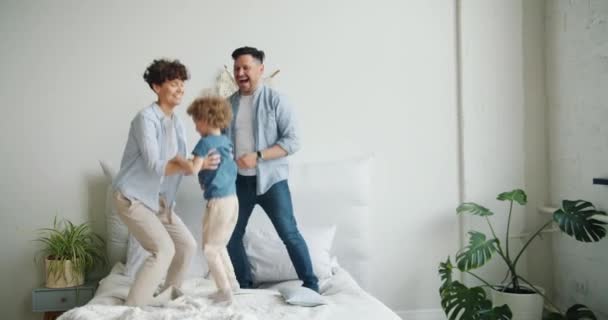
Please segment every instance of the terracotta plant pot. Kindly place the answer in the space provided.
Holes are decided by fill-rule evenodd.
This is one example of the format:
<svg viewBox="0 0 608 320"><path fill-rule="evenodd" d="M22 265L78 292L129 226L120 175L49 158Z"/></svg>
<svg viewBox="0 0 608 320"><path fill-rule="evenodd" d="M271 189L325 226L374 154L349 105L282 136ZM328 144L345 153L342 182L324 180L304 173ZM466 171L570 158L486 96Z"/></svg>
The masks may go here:
<svg viewBox="0 0 608 320"><path fill-rule="evenodd" d="M73 267L72 262L68 260L59 261L50 259L47 257L45 260L45 276L46 280L45 285L48 288L61 288L78 286L84 284L84 272L76 272ZM51 272L50 267L51 264L58 264L58 266L52 269L57 272Z"/></svg>

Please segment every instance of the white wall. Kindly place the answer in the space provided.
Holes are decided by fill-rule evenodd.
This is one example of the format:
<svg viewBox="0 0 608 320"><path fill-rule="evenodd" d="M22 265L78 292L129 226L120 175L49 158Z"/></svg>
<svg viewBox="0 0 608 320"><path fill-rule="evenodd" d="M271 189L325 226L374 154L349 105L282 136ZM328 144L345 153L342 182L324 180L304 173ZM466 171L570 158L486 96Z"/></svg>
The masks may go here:
<svg viewBox="0 0 608 320"><path fill-rule="evenodd" d="M454 210L458 201L458 172L455 58L454 3L438 0L353 2L347 1L266 2L236 1L213 2L119 1L3 1L0 5L0 95L3 99L0 135L3 172L0 193L0 238L1 248L0 285L5 288L0 295L4 319L32 319L30 290L42 283L41 267L32 261L37 247L33 241L36 229L49 226L55 213L76 222L95 219L95 229L103 233L102 214L104 183L96 160L105 158L118 165L131 117L154 98L140 76L150 60L163 56L180 58L193 74L183 101L190 102L201 89L210 85L222 65L231 63L229 55L233 48L247 44L258 46L268 53L267 70L281 69L278 85L297 105L305 144L297 161L336 159L372 152L378 157L374 180L375 186L373 232L375 282L369 291L395 310L438 309L437 263L457 248L458 230ZM521 102L521 88L511 88L518 96L506 101ZM191 142L196 138L192 124L186 122ZM517 134L508 148L514 151L520 144ZM511 184L510 171L499 175ZM470 192L471 198L479 198L477 192ZM515 182L521 182L521 175L515 175ZM490 189L492 195L503 187ZM501 141L509 132L501 131ZM507 84L515 73L503 81ZM179 114L185 117L183 106Z"/></svg>
<svg viewBox="0 0 608 320"><path fill-rule="evenodd" d="M608 113L606 84L608 84L608 2L601 0L577 1L547 0L546 13L547 98L549 107L550 143L550 186L552 204L559 205L563 199L584 199L590 201L603 210L608 210L608 187L592 185L592 177L608 177L608 128L606 124ZM600 319L608 319L608 280L605 267L608 262L608 240L594 244L582 244L566 236L555 236L555 269L554 278L558 301L563 306L569 306L577 302L585 304L595 311Z"/></svg>
<svg viewBox="0 0 608 320"><path fill-rule="evenodd" d="M529 200L529 204L526 208L524 221L526 233L534 232L548 221L552 217L539 213L538 208L547 204L549 200L548 136L547 105L545 87L545 48L544 44L546 35L545 30L545 0L524 0L522 16L523 58L524 122L525 187ZM552 236L541 237L537 237L527 249L529 259L526 264L528 280L543 288L550 297L554 293L552 273L553 265Z"/></svg>
<svg viewBox="0 0 608 320"><path fill-rule="evenodd" d="M542 34L543 26L534 19L543 18L538 12L542 9L542 1L467 0L461 2L460 32L461 38L461 99L463 143L463 201L473 201L487 207L496 214L490 218L503 247L506 243L504 236L508 217L508 203L497 201L496 197L499 193L517 188L526 189L530 202L526 207L514 206L510 232L515 235L532 230L536 225L536 206L546 198L546 174L542 169L546 157L545 153L544 112L542 68L533 64L542 60L542 42L534 43ZM487 267L474 272L493 282L498 282L504 277L506 270L504 263L497 254ZM475 230L483 232L490 238L491 233L484 218L467 216L463 220L463 231ZM516 255L523 242L512 238L509 245L512 256ZM518 269L524 276L529 274L524 254L524 261L518 264ZM543 280L532 274L530 280L544 284ZM532 262L546 267L542 260Z"/></svg>

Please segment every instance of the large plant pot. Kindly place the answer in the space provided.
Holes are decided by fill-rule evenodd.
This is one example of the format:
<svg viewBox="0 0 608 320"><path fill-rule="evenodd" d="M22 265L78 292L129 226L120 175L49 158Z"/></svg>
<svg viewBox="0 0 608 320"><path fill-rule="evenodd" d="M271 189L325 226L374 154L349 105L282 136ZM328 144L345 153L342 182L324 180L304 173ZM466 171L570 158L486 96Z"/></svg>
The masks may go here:
<svg viewBox="0 0 608 320"><path fill-rule="evenodd" d="M48 288L61 288L78 286L84 284L84 276L83 272L77 272L74 270L72 262L69 260L58 261L47 258L45 260L45 273L46 279L45 286Z"/></svg>
<svg viewBox="0 0 608 320"><path fill-rule="evenodd" d="M512 320L537 320L542 319L542 316L544 300L540 294L536 293L511 293L498 291L493 289L492 292L492 298L493 306L501 306L505 304L508 305L513 315ZM544 289L534 286L541 291L544 295Z"/></svg>

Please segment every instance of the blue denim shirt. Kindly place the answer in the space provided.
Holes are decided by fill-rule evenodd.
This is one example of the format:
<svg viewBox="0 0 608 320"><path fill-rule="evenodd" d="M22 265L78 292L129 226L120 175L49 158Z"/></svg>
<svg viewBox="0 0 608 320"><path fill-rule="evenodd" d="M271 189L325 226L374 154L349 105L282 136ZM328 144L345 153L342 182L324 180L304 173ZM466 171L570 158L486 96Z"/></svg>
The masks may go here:
<svg viewBox="0 0 608 320"><path fill-rule="evenodd" d="M299 150L300 145L297 133L295 115L291 105L286 98L275 90L261 84L255 91L253 95L254 119L254 136L256 150L262 150L273 146L278 145L286 151L290 155ZM288 178L289 169L287 156L278 159L268 160L258 160L256 171L257 175L257 185L256 190L258 195L264 194L276 183ZM234 129L238 111L240 98L241 96L239 90L228 99L232 106L233 116L231 125L227 131L227 135L231 138L233 145L236 145Z"/></svg>
<svg viewBox="0 0 608 320"><path fill-rule="evenodd" d="M168 207L173 207L177 190L182 178L181 174L164 176L165 169L169 160L165 150L164 137L165 133L162 124L162 120L165 116L158 104L154 103L139 112L132 121L119 172L113 182L113 188L122 193L125 197L137 199L154 211L159 211L159 195L162 183L165 191L163 195ZM173 116L179 155L186 157L186 144L184 127L175 113Z"/></svg>

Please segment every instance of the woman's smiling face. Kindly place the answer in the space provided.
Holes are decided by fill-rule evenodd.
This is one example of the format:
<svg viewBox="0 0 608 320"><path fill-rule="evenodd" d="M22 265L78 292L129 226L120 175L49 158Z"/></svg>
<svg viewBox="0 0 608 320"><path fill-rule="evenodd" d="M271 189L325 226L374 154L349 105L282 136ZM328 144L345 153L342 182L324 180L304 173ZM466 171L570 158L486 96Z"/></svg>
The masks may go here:
<svg viewBox="0 0 608 320"><path fill-rule="evenodd" d="M158 96L159 104L164 105L168 107L174 107L180 104L184 93L184 81L180 79L175 79L163 82L162 85L153 85L154 90Z"/></svg>

